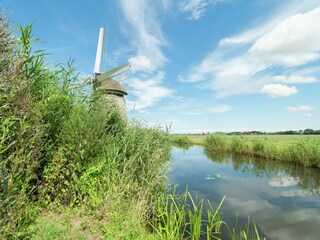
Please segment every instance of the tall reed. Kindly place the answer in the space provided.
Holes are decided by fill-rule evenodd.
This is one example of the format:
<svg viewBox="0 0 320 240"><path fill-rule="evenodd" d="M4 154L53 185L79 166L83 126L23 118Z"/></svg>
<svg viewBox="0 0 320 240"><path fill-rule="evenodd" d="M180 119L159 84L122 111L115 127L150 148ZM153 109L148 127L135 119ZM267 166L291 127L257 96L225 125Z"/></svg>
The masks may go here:
<svg viewBox="0 0 320 240"><path fill-rule="evenodd" d="M161 197L159 197L154 218L150 224L161 239L175 240L178 239L190 239L194 240L199 239L223 239L229 236L234 240L238 239L242 240L253 239L260 239L259 233L255 224L251 224L249 220L245 229L240 228L236 225L234 228L230 228L227 223L223 219L221 209L223 203L226 197L223 197L216 209L214 209L212 203L208 202L208 208L204 212L204 204L203 200L198 201L192 197L187 188L185 193L181 196L176 194L176 189L171 193L166 194ZM221 233L224 228L224 234Z"/></svg>

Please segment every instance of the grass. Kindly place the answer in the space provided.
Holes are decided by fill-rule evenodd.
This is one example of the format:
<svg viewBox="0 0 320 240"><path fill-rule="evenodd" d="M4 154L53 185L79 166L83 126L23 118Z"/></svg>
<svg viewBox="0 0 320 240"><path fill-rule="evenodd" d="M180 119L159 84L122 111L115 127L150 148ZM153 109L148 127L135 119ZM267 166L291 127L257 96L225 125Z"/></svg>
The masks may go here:
<svg viewBox="0 0 320 240"><path fill-rule="evenodd" d="M191 135L178 134L174 134L170 135L171 144L175 144L179 146L182 145L203 145L204 141L204 140L206 137L206 135Z"/></svg>
<svg viewBox="0 0 320 240"><path fill-rule="evenodd" d="M188 136L184 135L170 135L170 142L174 145L187 145L192 144L192 142L190 138Z"/></svg>
<svg viewBox="0 0 320 240"><path fill-rule="evenodd" d="M296 144L302 140L303 139L316 139L320 138L320 135L241 135L241 137L237 137L240 138L244 140L253 142L255 141L264 140L262 139L267 140L275 144L282 145L292 145ZM182 134L180 135L172 135L174 136L178 136L183 139L188 138L187 142L196 145L201 145L203 146L208 135L196 135L198 134L190 135L186 135ZM231 138L235 138L238 136L222 135L227 139Z"/></svg>
<svg viewBox="0 0 320 240"><path fill-rule="evenodd" d="M207 149L215 151L234 153L242 154L250 156L254 156L279 161L286 161L303 165L309 167L320 167L320 138L316 137L310 137L294 136L296 137L270 136L267 137L263 136L229 136L218 134L212 134L207 136L202 143Z"/></svg>
<svg viewBox="0 0 320 240"><path fill-rule="evenodd" d="M286 161L303 165L309 167L320 167L320 135L249 135L233 136L222 134L212 134L208 135L177 135L179 139L183 139L183 142L187 142L188 146L193 145L200 145L205 147L210 150L231 153L242 154L250 156L254 156L279 161Z"/></svg>

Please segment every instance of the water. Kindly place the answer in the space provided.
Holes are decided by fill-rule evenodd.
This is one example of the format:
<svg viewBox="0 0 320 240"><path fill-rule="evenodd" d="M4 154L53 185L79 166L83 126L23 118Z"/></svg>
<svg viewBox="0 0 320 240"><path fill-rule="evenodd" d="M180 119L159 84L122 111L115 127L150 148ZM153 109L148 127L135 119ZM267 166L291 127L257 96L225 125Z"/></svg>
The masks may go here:
<svg viewBox="0 0 320 240"><path fill-rule="evenodd" d="M192 195L213 202L215 207L226 194L226 199L222 207L223 217L231 226L235 224L237 211L239 225L244 226L250 215L250 220L255 222L262 236L271 239L292 240L297 239L320 240L320 173L319 169L306 168L290 164L246 157L223 155L211 152L206 152L201 146L193 146L187 149L172 148L172 171L169 177L172 185L177 185L177 191L183 193L187 186Z"/></svg>

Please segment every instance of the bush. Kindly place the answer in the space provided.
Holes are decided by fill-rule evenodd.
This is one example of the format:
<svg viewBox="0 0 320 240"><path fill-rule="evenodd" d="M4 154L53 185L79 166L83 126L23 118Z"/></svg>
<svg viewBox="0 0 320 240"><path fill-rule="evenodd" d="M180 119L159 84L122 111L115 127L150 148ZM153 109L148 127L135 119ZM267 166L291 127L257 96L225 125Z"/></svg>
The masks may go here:
<svg viewBox="0 0 320 240"><path fill-rule="evenodd" d="M185 145L190 144L190 138L189 140L188 136L184 135L171 135L170 137L170 141L172 144L181 145Z"/></svg>
<svg viewBox="0 0 320 240"><path fill-rule="evenodd" d="M211 134L207 136L205 140L205 146L211 149L216 150L220 150L218 151L225 150L227 146L227 145L225 137L220 134Z"/></svg>

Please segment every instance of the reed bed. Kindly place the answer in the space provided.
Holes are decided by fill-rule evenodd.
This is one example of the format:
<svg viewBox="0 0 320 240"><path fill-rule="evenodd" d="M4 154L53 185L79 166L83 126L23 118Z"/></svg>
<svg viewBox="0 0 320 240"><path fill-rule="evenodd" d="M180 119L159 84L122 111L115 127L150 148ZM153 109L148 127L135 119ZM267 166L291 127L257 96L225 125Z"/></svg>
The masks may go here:
<svg viewBox="0 0 320 240"><path fill-rule="evenodd" d="M288 141L278 141L278 139L261 137L257 138L252 138L237 136L227 136L220 134L210 134L204 141L204 146L209 150L232 153L242 154L250 156L254 156L279 161L286 161L303 165L309 167L320 167L320 139L316 138L296 138L292 141L291 137Z"/></svg>

